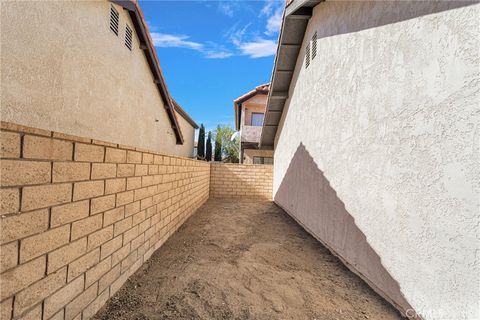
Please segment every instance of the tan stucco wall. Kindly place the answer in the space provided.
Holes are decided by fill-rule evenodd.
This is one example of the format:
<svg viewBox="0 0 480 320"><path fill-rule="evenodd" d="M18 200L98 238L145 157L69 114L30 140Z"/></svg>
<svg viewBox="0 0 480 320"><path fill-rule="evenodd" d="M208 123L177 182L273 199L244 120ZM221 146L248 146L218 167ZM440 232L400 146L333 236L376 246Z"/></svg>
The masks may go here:
<svg viewBox="0 0 480 320"><path fill-rule="evenodd" d="M195 128L178 113L177 112L177 117L184 139L183 145L175 145L175 154L180 154L186 157L193 157L194 142L195 134Z"/></svg>
<svg viewBox="0 0 480 320"><path fill-rule="evenodd" d="M115 35L109 28L110 1L67 1L25 2L8 1L1 4L1 120L51 130L145 148L167 154L191 156L191 150L186 147L176 147L176 141L160 96L134 31L133 50L128 50L124 43L125 23L133 27L127 12L115 5L120 14L119 35ZM193 138L189 133L185 134L186 145L193 144Z"/></svg>
<svg viewBox="0 0 480 320"><path fill-rule="evenodd" d="M269 157L273 158L273 150L252 149L244 149L243 152L244 160L243 158L243 163L246 164L253 164L253 157Z"/></svg>
<svg viewBox="0 0 480 320"><path fill-rule="evenodd" d="M480 109L479 38L480 4L466 5L459 2L400 1L388 2L327 2L316 6L306 31L283 115L283 127L277 135L274 171L274 200L338 254L351 266L402 303L393 290L397 288L415 310L426 319L480 319L480 257L478 253L480 228ZM305 48L316 30L318 34L316 57L306 70L304 62ZM389 274L398 284L388 280Z"/></svg>
<svg viewBox="0 0 480 320"><path fill-rule="evenodd" d="M256 95L242 104L242 108L243 118L242 125L245 125L250 126L251 124L251 117L252 113L265 113L266 104L267 100L267 95Z"/></svg>

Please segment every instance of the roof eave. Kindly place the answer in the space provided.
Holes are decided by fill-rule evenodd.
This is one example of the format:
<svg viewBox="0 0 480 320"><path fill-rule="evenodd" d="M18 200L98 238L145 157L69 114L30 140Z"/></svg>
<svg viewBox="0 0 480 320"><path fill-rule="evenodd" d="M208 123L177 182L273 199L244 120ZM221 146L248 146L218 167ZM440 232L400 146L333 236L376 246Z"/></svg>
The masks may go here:
<svg viewBox="0 0 480 320"><path fill-rule="evenodd" d="M325 0L296 0L289 3L284 12L279 37L275 60L270 83L270 88L267 100L267 105L259 146L262 148L274 149L274 142L282 115L286 100L288 99L288 92L295 68L296 62L298 58L308 22L313 13L313 7Z"/></svg>

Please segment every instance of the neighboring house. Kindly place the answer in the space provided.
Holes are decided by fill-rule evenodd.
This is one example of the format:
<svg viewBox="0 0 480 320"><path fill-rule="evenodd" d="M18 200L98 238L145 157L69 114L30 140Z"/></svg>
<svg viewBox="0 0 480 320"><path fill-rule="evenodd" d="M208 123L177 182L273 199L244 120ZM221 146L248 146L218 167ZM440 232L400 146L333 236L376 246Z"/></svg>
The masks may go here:
<svg viewBox="0 0 480 320"><path fill-rule="evenodd" d="M2 3L1 18L2 22L1 79L2 104L1 115L2 121L102 140L148 149L166 154L191 157L193 153L193 134L195 125L184 111L175 109L164 79L155 50L140 8L135 1L80 1L60 2L56 1L40 2L9 1Z"/></svg>
<svg viewBox="0 0 480 320"><path fill-rule="evenodd" d="M269 88L269 84L262 84L251 91L234 100L235 122L236 129L240 134L240 144L241 148L240 153L240 163L251 164L273 164L273 154L272 150L263 150L259 148L259 144Z"/></svg>
<svg viewBox="0 0 480 320"><path fill-rule="evenodd" d="M472 2L438 1L325 1L293 0L286 8L280 35L260 146L274 149L274 200L380 294L408 316L419 315L425 319L480 319L479 261L480 153L480 95L478 18L480 14L480 5Z"/></svg>

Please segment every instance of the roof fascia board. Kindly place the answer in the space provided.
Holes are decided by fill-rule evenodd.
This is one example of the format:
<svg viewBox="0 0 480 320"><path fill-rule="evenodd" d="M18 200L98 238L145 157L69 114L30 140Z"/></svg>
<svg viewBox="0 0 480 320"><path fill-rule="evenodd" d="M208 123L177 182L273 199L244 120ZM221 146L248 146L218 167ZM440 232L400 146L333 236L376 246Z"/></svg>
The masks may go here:
<svg viewBox="0 0 480 320"><path fill-rule="evenodd" d="M299 9L305 6L310 0L296 0L292 2L285 8L285 17L287 17L295 12Z"/></svg>

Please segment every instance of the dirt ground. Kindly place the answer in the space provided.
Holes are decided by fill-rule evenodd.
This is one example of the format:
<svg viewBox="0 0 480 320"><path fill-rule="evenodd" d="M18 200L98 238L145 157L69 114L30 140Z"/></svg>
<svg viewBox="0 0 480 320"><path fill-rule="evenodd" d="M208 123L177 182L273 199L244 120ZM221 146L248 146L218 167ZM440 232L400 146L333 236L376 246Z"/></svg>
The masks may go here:
<svg viewBox="0 0 480 320"><path fill-rule="evenodd" d="M283 210L268 202L210 200L183 225L127 282L124 286L96 315L96 319L271 319L340 319L401 319L400 315L317 241L302 229Z"/></svg>

